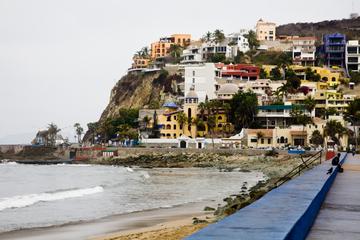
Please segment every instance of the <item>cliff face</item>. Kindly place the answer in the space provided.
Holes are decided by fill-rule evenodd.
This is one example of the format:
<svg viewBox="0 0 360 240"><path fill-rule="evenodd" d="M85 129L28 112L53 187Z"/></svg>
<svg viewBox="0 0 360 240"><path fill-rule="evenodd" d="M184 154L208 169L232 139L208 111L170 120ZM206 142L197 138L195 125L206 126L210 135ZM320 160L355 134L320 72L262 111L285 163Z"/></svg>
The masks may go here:
<svg viewBox="0 0 360 240"><path fill-rule="evenodd" d="M182 77L177 74L173 74L169 75L167 71L159 71L161 72L138 73L129 73L120 79L114 87L111 92L110 100L108 105L101 115L100 122L105 121L107 118L115 116L118 112L120 108L142 108L147 106L160 107L167 99L175 98L177 94L177 84L183 81Z"/></svg>
<svg viewBox="0 0 360 240"><path fill-rule="evenodd" d="M320 41L324 34L339 32L347 35L348 39L360 39L360 17L355 19L346 19L338 20L324 21L316 23L294 23L282 25L278 26L276 30L277 35L286 35L309 36L316 36Z"/></svg>

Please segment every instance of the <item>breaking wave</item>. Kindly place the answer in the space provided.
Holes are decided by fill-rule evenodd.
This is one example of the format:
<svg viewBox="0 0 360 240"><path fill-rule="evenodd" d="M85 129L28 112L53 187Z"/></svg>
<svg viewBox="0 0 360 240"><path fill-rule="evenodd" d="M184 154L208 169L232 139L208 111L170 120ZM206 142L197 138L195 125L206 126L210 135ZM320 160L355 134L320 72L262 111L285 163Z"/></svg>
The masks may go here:
<svg viewBox="0 0 360 240"><path fill-rule="evenodd" d="M101 186L95 186L97 187L78 189L66 190L62 190L54 192L48 192L36 194L32 194L15 196L7 198L0 198L0 211L11 208L20 208L30 206L40 202L48 202L66 199L80 197L93 194L99 193L104 191L104 188Z"/></svg>

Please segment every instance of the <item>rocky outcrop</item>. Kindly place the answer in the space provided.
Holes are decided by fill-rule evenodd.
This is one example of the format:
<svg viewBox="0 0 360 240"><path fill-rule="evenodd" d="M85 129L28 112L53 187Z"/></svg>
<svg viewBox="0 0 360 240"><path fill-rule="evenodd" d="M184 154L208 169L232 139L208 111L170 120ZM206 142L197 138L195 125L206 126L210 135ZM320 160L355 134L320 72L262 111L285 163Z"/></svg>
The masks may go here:
<svg viewBox="0 0 360 240"><path fill-rule="evenodd" d="M333 20L314 23L294 23L282 25L278 26L276 30L277 35L287 35L308 36L316 36L320 41L324 34L333 33L339 32L347 35L348 39L360 39L360 16L359 18L351 19Z"/></svg>
<svg viewBox="0 0 360 240"><path fill-rule="evenodd" d="M174 98L177 93L176 84L182 82L183 78L177 74L170 74L165 70L145 73L129 73L120 79L114 87L111 92L110 100L108 105L101 115L100 122L106 120L107 118L115 116L118 112L120 108L140 108L148 106L152 104L155 105L160 105L165 102L169 98Z"/></svg>

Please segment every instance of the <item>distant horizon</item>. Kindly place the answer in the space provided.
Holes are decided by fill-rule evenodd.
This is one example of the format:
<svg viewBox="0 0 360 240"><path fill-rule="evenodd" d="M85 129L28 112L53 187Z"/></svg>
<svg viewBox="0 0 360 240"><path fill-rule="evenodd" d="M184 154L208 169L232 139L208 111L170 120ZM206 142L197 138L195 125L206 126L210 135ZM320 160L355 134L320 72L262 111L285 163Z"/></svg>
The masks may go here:
<svg viewBox="0 0 360 240"><path fill-rule="evenodd" d="M164 36L174 33L190 33L196 40L206 32L222 28L226 34L245 29L252 29L260 18L280 25L292 23L311 23L336 20L349 19L350 13L359 12L360 5L356 3L352 6L352 0L346 0L340 5L334 0L327 0L316 1L304 0L300 6L294 7L294 3L283 0L272 2L264 0L256 0L244 3L233 0L224 1L221 8L214 2L208 1L206 6L202 3L186 0L175 6L175 10L170 8L166 0L156 0L152 2L101 2L93 0L63 1L54 3L44 0L25 1L21 0L2 0L0 4L0 30L2 34L0 41L0 76L1 82L0 97L2 117L0 121L0 144L30 143L38 130L45 129L52 121L64 130L63 134L73 140L74 135L73 124L78 121L86 129L86 123L97 121L108 103L111 89L131 65L132 56L137 51ZM150 11L156 6L161 9L154 12ZM332 7L336 2L339 7L335 9Z"/></svg>

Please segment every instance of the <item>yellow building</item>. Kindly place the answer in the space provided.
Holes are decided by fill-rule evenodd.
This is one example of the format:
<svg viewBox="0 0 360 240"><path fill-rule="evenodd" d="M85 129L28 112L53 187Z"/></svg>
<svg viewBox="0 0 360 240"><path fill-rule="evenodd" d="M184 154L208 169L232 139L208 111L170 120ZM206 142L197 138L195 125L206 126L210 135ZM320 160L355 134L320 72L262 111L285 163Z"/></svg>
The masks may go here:
<svg viewBox="0 0 360 240"><path fill-rule="evenodd" d="M305 72L307 68L311 68L311 70L320 75L322 81L326 83L327 83L327 85L331 87L340 85L340 78L341 76L339 72L335 72L330 69L326 68L318 67L311 67L296 65L292 65L288 67L296 72L295 73L301 78L305 80L306 76ZM262 67L266 73L270 76L271 70L276 67L278 66L274 65L263 65Z"/></svg>
<svg viewBox="0 0 360 240"><path fill-rule="evenodd" d="M274 41L276 37L276 23L266 22L261 19L257 22L256 27L256 34L257 40L262 41Z"/></svg>
<svg viewBox="0 0 360 240"><path fill-rule="evenodd" d="M189 45L191 40L191 35L189 34L174 34L169 37L166 37L162 38L158 41L151 44L151 58L154 59L167 56L169 53L170 46L176 44L182 46L180 47L185 47Z"/></svg>

